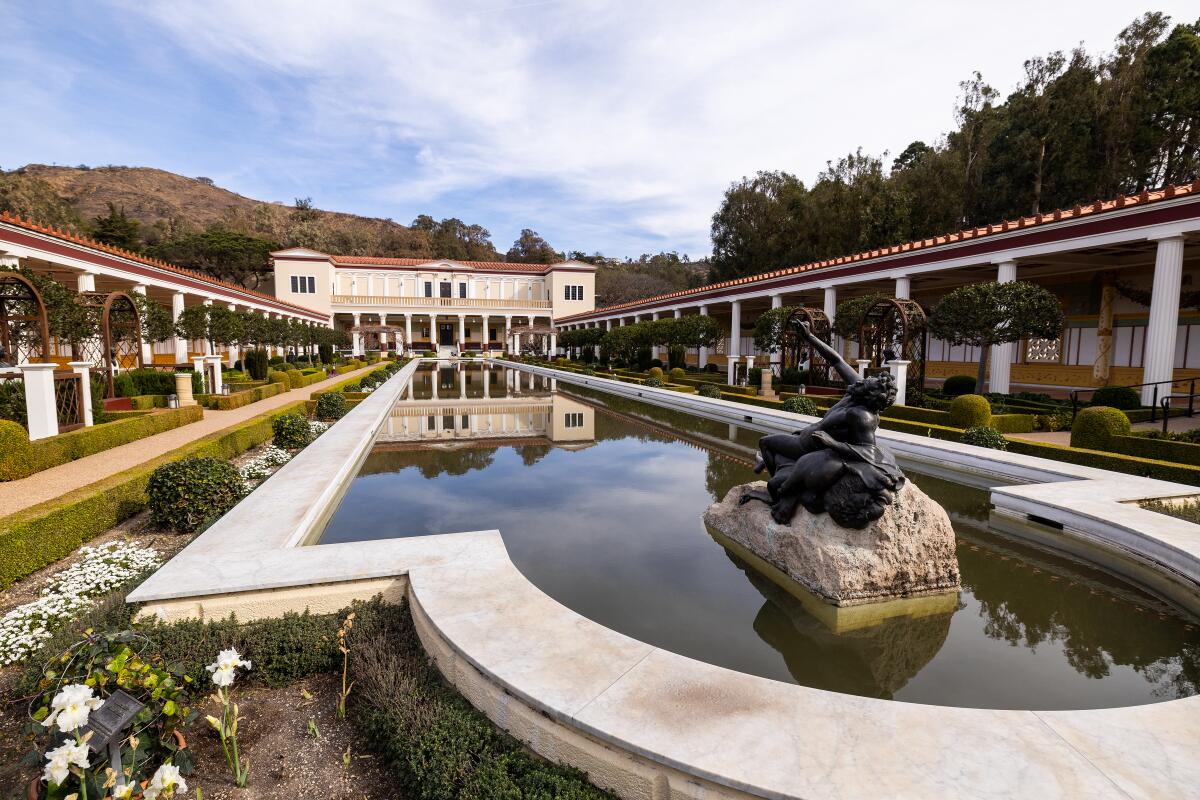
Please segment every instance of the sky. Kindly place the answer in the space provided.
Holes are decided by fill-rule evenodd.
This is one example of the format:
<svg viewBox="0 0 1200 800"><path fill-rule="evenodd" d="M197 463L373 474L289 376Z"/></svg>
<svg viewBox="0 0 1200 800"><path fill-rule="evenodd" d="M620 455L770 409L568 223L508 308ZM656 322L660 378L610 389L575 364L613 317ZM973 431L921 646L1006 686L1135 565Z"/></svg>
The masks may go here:
<svg viewBox="0 0 1200 800"><path fill-rule="evenodd" d="M698 258L710 252L710 220L730 183L759 170L787 170L810 182L827 162L854 150L898 153L912 140L934 141L952 127L958 84L976 70L1004 95L1017 85L1025 58L1083 44L1093 53L1109 51L1117 33L1143 11L1160 10L1177 22L1196 21L1195 3L1161 0L1150 6L1109 0L1009 2L770 2L766 0L537 0L281 2L277 0L86 2L0 0L0 169L31 163L148 166L213 179L218 185L256 199L289 202L309 196L318 208L410 221L422 213L485 225L501 253L528 226L559 248L624 256L672 250Z"/></svg>

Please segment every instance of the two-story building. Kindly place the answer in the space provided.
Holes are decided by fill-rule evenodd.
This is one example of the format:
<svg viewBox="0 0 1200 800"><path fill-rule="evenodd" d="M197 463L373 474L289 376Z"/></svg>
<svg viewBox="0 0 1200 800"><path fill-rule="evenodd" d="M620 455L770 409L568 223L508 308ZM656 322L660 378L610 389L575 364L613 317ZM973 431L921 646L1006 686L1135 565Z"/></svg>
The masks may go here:
<svg viewBox="0 0 1200 800"><path fill-rule="evenodd" d="M350 333L354 355L373 350L411 352L433 351L445 356L453 352L553 352L556 348L555 321L563 317L587 313L595 308L595 266L583 262L569 261L549 265L411 258L391 258L329 255L300 247L272 253L276 297L327 313L331 325Z"/></svg>

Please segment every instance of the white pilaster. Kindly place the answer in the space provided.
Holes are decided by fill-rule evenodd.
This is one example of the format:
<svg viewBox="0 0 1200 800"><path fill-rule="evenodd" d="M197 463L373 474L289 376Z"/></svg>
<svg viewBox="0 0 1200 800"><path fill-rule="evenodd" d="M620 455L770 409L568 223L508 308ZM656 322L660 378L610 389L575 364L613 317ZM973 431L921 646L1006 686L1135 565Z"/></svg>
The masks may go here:
<svg viewBox="0 0 1200 800"><path fill-rule="evenodd" d="M57 410L55 397L54 374L57 365L53 363L23 363L18 366L23 375L24 384L28 434L31 441L51 437L58 434Z"/></svg>
<svg viewBox="0 0 1200 800"><path fill-rule="evenodd" d="M360 326L360 314L352 314L352 326L355 330L352 331L352 355L357 357L363 355L362 346L362 333L356 329Z"/></svg>
<svg viewBox="0 0 1200 800"><path fill-rule="evenodd" d="M900 276L895 279L895 297L898 299L910 299L911 285L909 276Z"/></svg>
<svg viewBox="0 0 1200 800"><path fill-rule="evenodd" d="M1151 304L1143 360L1143 382L1148 383L1169 380L1173 377L1176 337L1178 324L1182 271L1184 241L1181 235L1158 240L1152 288ZM1147 386L1142 388L1142 404L1149 405L1154 401L1155 387ZM1158 397L1170 393L1170 385L1158 386Z"/></svg>
<svg viewBox="0 0 1200 800"><path fill-rule="evenodd" d="M890 371L896 390L896 394L894 405L902 406L906 404L906 395L907 373L908 367L911 362L907 360L893 360L886 363Z"/></svg>
<svg viewBox="0 0 1200 800"><path fill-rule="evenodd" d="M708 360L708 347L700 347L698 350L698 367L702 370L707 366ZM699 308L699 316L708 316L708 305L701 305Z"/></svg>
<svg viewBox="0 0 1200 800"><path fill-rule="evenodd" d="M413 351L412 344L412 314L405 314L404 316L406 348L409 353Z"/></svg>
<svg viewBox="0 0 1200 800"><path fill-rule="evenodd" d="M175 360L176 365L188 363L188 344L186 340L181 337L177 336L174 338ZM175 292L172 297L172 313L173 321L177 324L182 313L185 307L185 295L181 292Z"/></svg>
<svg viewBox="0 0 1200 800"><path fill-rule="evenodd" d="M1005 394L1010 391L1011 364L1016 343L1005 343L992 346L990 355L988 390L992 392ZM1017 268L1016 261L1006 261L997 265L997 281L1001 284L1016 281Z"/></svg>
<svg viewBox="0 0 1200 800"><path fill-rule="evenodd" d="M83 362L69 362L69 365L76 374L80 376L80 401L82 408L82 414L85 427L94 426L94 418L92 404L90 374L91 362Z"/></svg>

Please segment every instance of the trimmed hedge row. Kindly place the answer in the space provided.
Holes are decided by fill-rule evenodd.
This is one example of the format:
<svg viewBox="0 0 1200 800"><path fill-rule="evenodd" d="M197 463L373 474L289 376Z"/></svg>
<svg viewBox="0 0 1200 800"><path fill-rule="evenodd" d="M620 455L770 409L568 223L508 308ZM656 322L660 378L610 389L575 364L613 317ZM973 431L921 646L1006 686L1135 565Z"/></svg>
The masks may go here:
<svg viewBox="0 0 1200 800"><path fill-rule="evenodd" d="M48 438L30 442L24 427L9 421L0 421L0 481L16 480L55 466L203 419L203 411L198 405L184 408L164 410L154 414L138 412L104 424L79 429Z"/></svg>
<svg viewBox="0 0 1200 800"><path fill-rule="evenodd" d="M45 502L0 519L0 589L65 556L80 545L146 508L146 487L151 474L159 465L191 456L229 459L272 438L272 422L275 417L299 411L306 405L301 401L266 413L178 448L143 464Z"/></svg>
<svg viewBox="0 0 1200 800"><path fill-rule="evenodd" d="M140 395L128 398L131 402L131 407L135 410L147 410L155 408L167 408L167 395Z"/></svg>
<svg viewBox="0 0 1200 800"><path fill-rule="evenodd" d="M1119 454L1020 439L1009 439L1009 451L1054 460L1134 475L1200 486L1200 467L1129 455Z"/></svg>
<svg viewBox="0 0 1200 800"><path fill-rule="evenodd" d="M1109 438L1106 449L1119 454L1161 461L1167 461L1196 466L1200 466L1200 444L1166 439L1158 439L1135 435L1116 435Z"/></svg>
<svg viewBox="0 0 1200 800"><path fill-rule="evenodd" d="M276 383L267 383L251 389L227 395L199 395L196 400L209 408L216 410L229 410L239 408L282 393L287 391L286 384Z"/></svg>

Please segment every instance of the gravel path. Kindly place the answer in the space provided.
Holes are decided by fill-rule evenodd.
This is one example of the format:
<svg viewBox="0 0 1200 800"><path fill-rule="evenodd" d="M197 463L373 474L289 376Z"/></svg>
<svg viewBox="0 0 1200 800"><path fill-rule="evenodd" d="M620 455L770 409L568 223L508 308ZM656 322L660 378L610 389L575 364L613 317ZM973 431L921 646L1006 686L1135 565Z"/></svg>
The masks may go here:
<svg viewBox="0 0 1200 800"><path fill-rule="evenodd" d="M202 420L51 468L19 480L0 483L0 516L8 515L64 494L136 466L186 444L264 413L300 400L308 400L310 396L352 376L363 374L378 366L372 365L359 370L341 374L310 386L292 390L233 410L221 411L205 409Z"/></svg>

